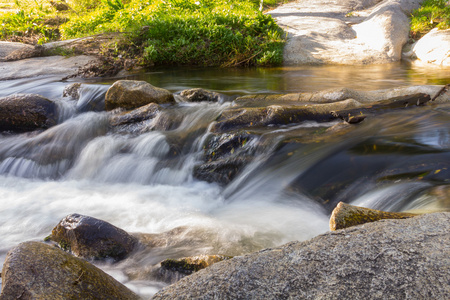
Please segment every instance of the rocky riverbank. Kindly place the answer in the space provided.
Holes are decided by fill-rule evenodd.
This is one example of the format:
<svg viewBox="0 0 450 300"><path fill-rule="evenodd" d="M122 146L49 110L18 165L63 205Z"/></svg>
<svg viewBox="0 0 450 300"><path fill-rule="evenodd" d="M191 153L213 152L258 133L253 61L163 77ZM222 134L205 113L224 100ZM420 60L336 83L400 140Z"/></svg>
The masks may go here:
<svg viewBox="0 0 450 300"><path fill-rule="evenodd" d="M107 260L115 263L132 258L137 260L125 271L130 278L163 280L169 283L180 281L157 294L156 299L166 299L199 297L207 299L216 297L231 298L330 297L377 299L382 295L417 298L425 297L444 298L448 297L448 259L445 255L448 251L448 212L411 218L406 220L382 221L325 234L305 242L293 242L283 246L233 258L234 253L213 253L193 258L172 257L168 251L167 260L162 262L149 260L148 264L139 263L143 255L176 246L182 240L189 240L190 245L213 243L215 238L191 228L178 228L159 234L130 234L106 222L77 214L67 216L56 226L48 240L69 253L41 243L26 242L11 250L4 265L1 300L24 295L37 298L51 293L101 299L109 299L111 292L123 299L136 299L135 294L85 261L73 258L72 254L86 260ZM305 145L335 138L342 135L350 136L362 124L384 119L386 115L394 116L408 110L416 116L431 110L446 110L450 101L450 91L448 86L418 86L366 92L348 89L337 89L317 92L276 95L253 95L237 98L217 115L214 122L192 130L209 131L210 135L204 140L202 156L192 174L198 179L228 185L254 158L256 149L263 149L271 134L276 136L278 129L308 121L337 123L324 130L302 128L293 135L278 141L280 159L287 159L295 153L288 150L297 143ZM118 81L108 89L104 99L95 104L95 110L107 111L103 131L134 135L144 134L154 130L171 130L178 127L181 120L164 114L172 111L180 104L191 101L222 101L223 95L200 89L188 90L175 95L144 81ZM45 132L56 126L59 110L55 103L38 95L14 95L0 99L0 107L9 113L2 120L2 130L10 132ZM412 152L427 153L443 157L439 165L429 165L426 160L403 166L399 164L363 180L394 182L399 178L417 178L439 184L436 189L446 189L450 167L445 158L446 153L436 149L415 147ZM340 199L334 196L344 183L340 182L327 189L312 190L311 195L324 209L330 211ZM73 101L77 101L84 84L71 84L63 93ZM169 142L168 159L180 154L176 142ZM59 153L47 159L46 164L58 163L62 155L69 157L71 153ZM291 190L301 189L305 181L301 176L290 185ZM397 150L388 144L380 146L380 151L388 153ZM25 123L32 116L40 117L30 123ZM441 193L442 203L448 201L448 197ZM36 275L43 281L34 281ZM448 202L441 209L448 209ZM106 293L104 286L110 287Z"/></svg>
<svg viewBox="0 0 450 300"><path fill-rule="evenodd" d="M376 299L386 296L390 299L409 298L421 298L445 299L450 296L448 278L450 261L447 255L450 243L447 225L450 220L450 213L433 213L401 220L383 220L326 233L304 242L292 242L282 246L232 258L226 256L214 255L164 260L160 264L136 266L135 272L147 272L147 276L173 283L155 295L152 299L205 299L256 298L260 299L301 298L353 298ZM61 250L52 245L36 242L24 242L9 252L2 270L3 285L0 299L5 300L21 297L36 299L50 295L55 299L65 299L73 297L88 299L139 299L137 295L87 261L94 256L97 260L112 258L120 260L138 254L146 247L155 247L176 232L169 235L131 235L106 222L89 217L73 214L63 219L55 228L49 238L57 243ZM125 247L127 252L116 251Z"/></svg>

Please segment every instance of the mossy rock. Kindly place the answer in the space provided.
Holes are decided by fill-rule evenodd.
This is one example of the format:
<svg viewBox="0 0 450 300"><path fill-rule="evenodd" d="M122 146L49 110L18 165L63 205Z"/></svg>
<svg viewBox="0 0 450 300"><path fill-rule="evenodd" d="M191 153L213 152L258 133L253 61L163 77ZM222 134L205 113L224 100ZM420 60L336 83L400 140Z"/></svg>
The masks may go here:
<svg viewBox="0 0 450 300"><path fill-rule="evenodd" d="M140 299L136 294L107 274L93 265L81 259L75 257L55 247L40 242L25 242L12 249L7 255L2 272L2 292L0 296L0 300L19 299L50 299L54 300L77 299Z"/></svg>

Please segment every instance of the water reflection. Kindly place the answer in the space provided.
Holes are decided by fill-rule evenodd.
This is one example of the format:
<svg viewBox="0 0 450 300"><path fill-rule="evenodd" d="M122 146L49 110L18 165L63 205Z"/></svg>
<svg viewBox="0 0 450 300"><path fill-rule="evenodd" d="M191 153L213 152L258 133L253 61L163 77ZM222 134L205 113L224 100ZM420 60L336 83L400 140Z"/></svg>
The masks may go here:
<svg viewBox="0 0 450 300"><path fill-rule="evenodd" d="M228 94L265 93L276 93L309 92L332 88L345 87L361 90L374 90L413 85L442 85L450 82L450 68L434 68L430 70L403 62L389 64L375 65L345 66L341 65L321 66L292 66L269 68L226 69L214 68L166 68L154 68L144 73L128 77L132 79L145 80L156 86L168 89L174 92L178 92L184 89L200 87Z"/></svg>

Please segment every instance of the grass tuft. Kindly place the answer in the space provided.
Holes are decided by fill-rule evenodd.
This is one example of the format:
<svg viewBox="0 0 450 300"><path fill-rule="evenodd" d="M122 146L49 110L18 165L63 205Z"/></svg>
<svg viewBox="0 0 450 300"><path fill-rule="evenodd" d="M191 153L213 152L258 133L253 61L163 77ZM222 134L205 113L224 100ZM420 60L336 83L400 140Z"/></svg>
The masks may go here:
<svg viewBox="0 0 450 300"><path fill-rule="evenodd" d="M447 0L425 0L420 8L416 10L412 13L411 24L411 35L414 39L418 39L427 33L433 28L444 29L450 29L450 6Z"/></svg>

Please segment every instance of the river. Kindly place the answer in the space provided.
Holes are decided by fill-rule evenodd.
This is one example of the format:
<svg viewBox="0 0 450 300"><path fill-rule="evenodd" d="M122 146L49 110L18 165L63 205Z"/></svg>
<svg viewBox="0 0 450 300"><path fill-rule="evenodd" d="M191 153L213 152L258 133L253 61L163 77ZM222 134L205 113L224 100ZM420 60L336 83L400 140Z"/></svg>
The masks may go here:
<svg viewBox="0 0 450 300"><path fill-rule="evenodd" d="M180 103L168 111L168 117L175 115L181 120L176 128L149 131L138 135L111 132L106 113L95 109L102 100L107 89L116 79L86 80L78 103L62 97L63 88L69 83L49 77L14 80L0 82L0 97L16 93L38 93L59 103L59 125L40 133L0 134L0 262L4 261L7 251L22 241L42 240L62 218L71 213L80 213L107 221L129 232L162 233L177 228L184 228L181 234L174 235L172 244L134 256L122 262L97 264L141 296L150 296L165 285L151 276L145 269L166 258L202 254L239 255L296 240L305 240L327 231L329 214L337 200L379 209L398 211L417 209L449 209L441 195L447 193L450 177L450 109L448 105L436 106L385 114L382 118L364 121L352 134L313 143L288 143L282 147L279 142L297 137L307 132L328 128L336 124L308 122L268 130L260 136L265 141L258 145L252 161L227 187L194 179L191 172L200 159L210 123L229 105L234 97L254 93L276 93L307 92L339 87L369 90L424 84L445 84L450 82L450 70L441 69L423 71L406 64L371 66L286 67L259 69L155 69L126 78L143 80L176 93L188 88L200 87L223 93L227 96L223 103ZM180 151L174 156L169 151L175 146Z"/></svg>

